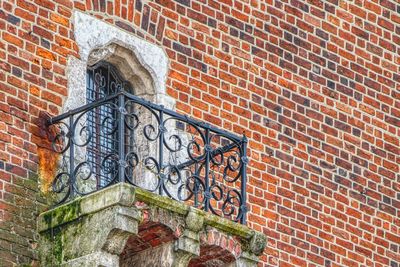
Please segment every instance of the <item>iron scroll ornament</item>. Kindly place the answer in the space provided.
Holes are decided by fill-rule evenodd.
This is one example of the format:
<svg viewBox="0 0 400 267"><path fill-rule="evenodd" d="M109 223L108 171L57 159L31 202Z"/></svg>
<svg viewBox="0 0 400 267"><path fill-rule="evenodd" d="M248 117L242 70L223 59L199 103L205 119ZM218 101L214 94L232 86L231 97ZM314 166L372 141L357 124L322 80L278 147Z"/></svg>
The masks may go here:
<svg viewBox="0 0 400 267"><path fill-rule="evenodd" d="M53 191L58 198L58 203L63 203L79 196L85 195L119 182L125 182L194 206L217 215L246 224L246 171L248 160L246 154L247 139L198 121L140 98L127 92L121 82L112 85L116 93L98 99L81 107L50 119L48 127L54 127L57 133L53 140L53 150L61 155L59 170L53 181ZM144 181L138 180L141 176Z"/></svg>

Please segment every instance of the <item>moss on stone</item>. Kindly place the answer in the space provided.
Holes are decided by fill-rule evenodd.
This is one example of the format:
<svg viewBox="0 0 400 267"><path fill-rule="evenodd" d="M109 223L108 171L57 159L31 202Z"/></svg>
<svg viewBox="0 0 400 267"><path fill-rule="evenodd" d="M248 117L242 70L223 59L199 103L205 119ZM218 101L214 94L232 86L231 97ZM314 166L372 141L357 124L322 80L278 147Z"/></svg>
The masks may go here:
<svg viewBox="0 0 400 267"><path fill-rule="evenodd" d="M61 231L58 231L58 232L54 234L53 243L53 248L52 253L57 264L61 264L63 260L63 235Z"/></svg>
<svg viewBox="0 0 400 267"><path fill-rule="evenodd" d="M76 199L60 206L54 208L39 215L38 224L38 228L39 232L46 231L51 228L59 226L66 223L69 223L79 218L109 207L116 205L116 204L124 206L132 206L134 202L135 190L133 186L121 183L103 189L88 195Z"/></svg>
<svg viewBox="0 0 400 267"><path fill-rule="evenodd" d="M189 206L181 202L172 199L165 196L161 196L140 188L135 188L136 194L136 199L140 201L142 201L149 205L153 205L182 215L186 215L187 214L189 210Z"/></svg>
<svg viewBox="0 0 400 267"><path fill-rule="evenodd" d="M81 200L79 197L78 199L63 205L55 208L42 214L43 221L44 221L48 229L57 226L70 222L80 217L81 211Z"/></svg>
<svg viewBox="0 0 400 267"><path fill-rule="evenodd" d="M39 251L41 262L45 262L52 265L57 266L61 264L63 260L65 239L64 235L65 235L62 231L60 227L55 227L52 229L41 233L41 246Z"/></svg>
<svg viewBox="0 0 400 267"><path fill-rule="evenodd" d="M251 229L239 223L236 223L227 219L208 213L206 213L205 216L205 223L210 226L214 227L223 231L229 234L242 237L247 239L251 238L254 234L254 230Z"/></svg>
<svg viewBox="0 0 400 267"><path fill-rule="evenodd" d="M139 188L135 188L136 194L136 199L144 202L150 206L154 206L162 208L178 214L185 215L187 214L190 208L187 204L180 202L176 201L165 196L161 196ZM239 223L236 223L227 219L205 212L201 210L198 210L199 213L203 213L205 218L205 224L209 225L230 234L242 237L247 239L251 238L254 234L253 230Z"/></svg>
<svg viewBox="0 0 400 267"><path fill-rule="evenodd" d="M113 217L118 211L122 219L129 215L130 221L122 228L132 233L137 233L137 225L142 218L141 211L134 206L134 201L146 202L150 216L161 217L168 220L175 218L186 224L184 237L193 240L198 240L197 233L207 225L231 235L240 237L245 243L246 250L259 253L265 246L265 239L255 235L255 231L246 226L192 207L187 204L171 199L166 196L161 196L142 189L124 185L116 185L87 196L80 198L41 214L39 218L39 230L44 254L41 255L42 262L48 263L58 266L66 262L101 249L98 244L103 242L101 238L104 229L108 230L109 222L114 222Z"/></svg>

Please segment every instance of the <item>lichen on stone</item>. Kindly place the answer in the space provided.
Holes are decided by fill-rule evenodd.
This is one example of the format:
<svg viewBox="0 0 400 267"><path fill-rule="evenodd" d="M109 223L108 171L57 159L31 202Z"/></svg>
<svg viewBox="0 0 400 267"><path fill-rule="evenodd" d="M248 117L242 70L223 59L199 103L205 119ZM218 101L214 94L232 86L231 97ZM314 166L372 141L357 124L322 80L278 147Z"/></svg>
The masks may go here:
<svg viewBox="0 0 400 267"><path fill-rule="evenodd" d="M50 228L54 226L58 226L67 223L76 219L79 218L81 211L81 199L79 198L73 201L63 205L55 208L42 214L43 219L46 224L47 227Z"/></svg>

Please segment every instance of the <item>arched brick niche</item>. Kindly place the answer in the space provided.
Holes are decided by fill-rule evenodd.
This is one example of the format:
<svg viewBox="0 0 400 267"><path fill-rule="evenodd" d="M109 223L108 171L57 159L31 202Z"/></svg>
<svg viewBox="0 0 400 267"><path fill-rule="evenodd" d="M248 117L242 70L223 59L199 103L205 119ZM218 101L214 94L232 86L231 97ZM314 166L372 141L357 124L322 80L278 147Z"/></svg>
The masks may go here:
<svg viewBox="0 0 400 267"><path fill-rule="evenodd" d="M160 223L152 222L147 222L139 225L139 230L137 235L133 235L129 238L123 251L120 256L120 267L144 266L162 266L159 264L167 264L166 266L172 265L173 257L172 255L173 251L173 243L177 238L172 229L167 226Z"/></svg>
<svg viewBox="0 0 400 267"><path fill-rule="evenodd" d="M175 254L174 245L176 240L181 236L183 227L185 223L183 218L175 215L170 211L155 207L148 206L142 202L136 202L135 207L141 210L143 220L139 226L137 235L130 236L123 251L120 255L120 267L147 266L172 266L175 259Z"/></svg>
<svg viewBox="0 0 400 267"><path fill-rule="evenodd" d="M200 234L200 255L192 259L189 263L188 267L199 267L236 266L236 259L240 257L241 251L241 245L237 239L222 232L208 227L205 231Z"/></svg>
<svg viewBox="0 0 400 267"><path fill-rule="evenodd" d="M233 254L229 251L218 246L210 245L205 245L200 247L200 256L193 259L189 262L189 267L207 267L228 266L234 266L236 260Z"/></svg>

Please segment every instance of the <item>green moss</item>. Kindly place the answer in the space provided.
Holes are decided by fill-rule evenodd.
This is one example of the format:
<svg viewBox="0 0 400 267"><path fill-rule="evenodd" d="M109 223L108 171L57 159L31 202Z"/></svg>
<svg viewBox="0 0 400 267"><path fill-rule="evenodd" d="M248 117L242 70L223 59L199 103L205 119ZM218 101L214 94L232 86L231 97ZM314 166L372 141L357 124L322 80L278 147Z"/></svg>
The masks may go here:
<svg viewBox="0 0 400 267"><path fill-rule="evenodd" d="M62 263L64 255L65 234L63 232L60 227L56 227L51 230L46 231L41 233L41 238L45 240L41 241L41 246L39 252L41 261L52 265L53 266L58 266Z"/></svg>
<svg viewBox="0 0 400 267"><path fill-rule="evenodd" d="M53 228L51 227L62 225L62 224L70 222L80 217L81 211L81 199L76 199L76 200L58 207L57 207L42 214L43 219L46 224L48 228Z"/></svg>
<svg viewBox="0 0 400 267"><path fill-rule="evenodd" d="M185 215L189 212L189 207L187 204L173 200L165 196L161 196L139 188L136 188L136 199L144 202L151 206L154 206L162 208L178 214ZM250 238L254 234L253 230L239 223L236 223L224 218L199 210L199 212L204 214L206 224L212 226L225 232L231 234L246 238Z"/></svg>
<svg viewBox="0 0 400 267"><path fill-rule="evenodd" d="M254 230L251 229L239 223L236 223L227 219L214 215L207 213L206 212L205 218L205 222L206 224L221 230L229 234L242 237L247 239L252 237L254 234Z"/></svg>
<svg viewBox="0 0 400 267"><path fill-rule="evenodd" d="M189 206L183 203L169 198L165 196L161 196L139 188L135 188L136 194L136 198L137 200L142 201L149 205L153 205L182 215L186 215L187 214L189 210Z"/></svg>
<svg viewBox="0 0 400 267"><path fill-rule="evenodd" d="M54 234L53 239L52 256L53 254L54 259L57 264L61 264L63 259L63 235L61 231L59 230L58 229L57 233L52 233Z"/></svg>

